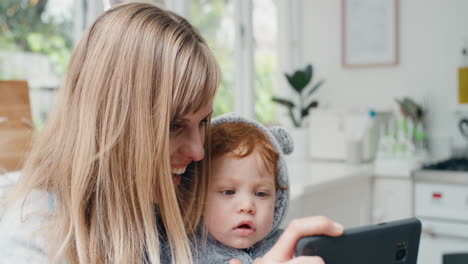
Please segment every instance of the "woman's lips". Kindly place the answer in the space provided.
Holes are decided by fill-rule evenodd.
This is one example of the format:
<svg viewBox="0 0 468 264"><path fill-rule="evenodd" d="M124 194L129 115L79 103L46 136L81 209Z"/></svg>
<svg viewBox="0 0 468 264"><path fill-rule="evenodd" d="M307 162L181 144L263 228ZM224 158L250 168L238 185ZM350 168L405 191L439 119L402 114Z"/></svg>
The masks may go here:
<svg viewBox="0 0 468 264"><path fill-rule="evenodd" d="M190 162L186 162L188 163L171 164L171 173L173 174L177 174L179 175L184 173L186 169Z"/></svg>
<svg viewBox="0 0 468 264"><path fill-rule="evenodd" d="M182 175L185 171L188 165L172 165L171 172L173 176L173 180L174 184L176 187L180 185L181 181Z"/></svg>
<svg viewBox="0 0 468 264"><path fill-rule="evenodd" d="M175 187L179 186L181 182L182 176L183 175L178 174L177 176L177 174L173 176L173 182Z"/></svg>
<svg viewBox="0 0 468 264"><path fill-rule="evenodd" d="M189 164L182 164L178 165L171 165L171 172L173 176L173 180L174 184L176 187L180 185L183 172L184 174L188 165Z"/></svg>
<svg viewBox="0 0 468 264"><path fill-rule="evenodd" d="M182 167L176 168L173 168L175 167L171 168L171 173L173 174L180 175L184 173L186 169L186 166Z"/></svg>

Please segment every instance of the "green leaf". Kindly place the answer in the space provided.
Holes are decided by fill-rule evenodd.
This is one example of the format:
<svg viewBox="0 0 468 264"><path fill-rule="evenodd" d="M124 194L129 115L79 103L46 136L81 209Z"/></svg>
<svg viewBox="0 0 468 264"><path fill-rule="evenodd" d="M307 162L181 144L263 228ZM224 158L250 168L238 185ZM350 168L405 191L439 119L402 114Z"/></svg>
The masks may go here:
<svg viewBox="0 0 468 264"><path fill-rule="evenodd" d="M322 86L325 81L326 80L320 80L318 83L313 86L313 87L308 93L309 97L311 95L318 89Z"/></svg>
<svg viewBox="0 0 468 264"><path fill-rule="evenodd" d="M293 84L293 86L298 93L301 93L304 88L306 87L310 80L311 79L307 80L307 78L306 73L302 71L296 71L293 77L294 86Z"/></svg>
<svg viewBox="0 0 468 264"><path fill-rule="evenodd" d="M285 106L292 109L293 108L295 107L295 104L289 100L281 98L273 97L272 96L272 101L276 102L277 103Z"/></svg>
<svg viewBox="0 0 468 264"><path fill-rule="evenodd" d="M313 76L313 68L311 64L308 64L305 69L306 78L310 80L312 80Z"/></svg>
<svg viewBox="0 0 468 264"><path fill-rule="evenodd" d="M287 78L288 82L293 88L294 89L297 91L295 87L295 82L293 78L294 77L285 73L285 77Z"/></svg>
<svg viewBox="0 0 468 264"><path fill-rule="evenodd" d="M290 107L288 112L291 119L293 123L294 127L299 128L301 125L301 121L302 119L298 121L298 119L297 121L294 115L293 109L291 108Z"/></svg>
<svg viewBox="0 0 468 264"><path fill-rule="evenodd" d="M315 108L318 107L318 101L315 100L311 102L310 101L309 105L301 110L301 117L303 118L309 115L310 110L311 108Z"/></svg>
<svg viewBox="0 0 468 264"><path fill-rule="evenodd" d="M309 83L311 81L312 75L312 67L310 64L303 70L298 70L294 72L292 76L287 74L285 74L286 77L290 85L291 85L300 95L303 90Z"/></svg>

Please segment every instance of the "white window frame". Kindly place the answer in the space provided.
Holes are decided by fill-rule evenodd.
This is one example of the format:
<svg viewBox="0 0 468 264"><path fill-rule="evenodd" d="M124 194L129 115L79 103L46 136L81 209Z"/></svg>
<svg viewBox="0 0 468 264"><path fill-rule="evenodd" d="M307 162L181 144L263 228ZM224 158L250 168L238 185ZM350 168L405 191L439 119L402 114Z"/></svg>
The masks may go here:
<svg viewBox="0 0 468 264"><path fill-rule="evenodd" d="M281 71L291 71L300 67L302 67L305 62L303 56L303 40L302 36L303 30L303 21L302 14L303 0L276 0L278 7L278 19L279 27L278 31L279 51L279 63Z"/></svg>
<svg viewBox="0 0 468 264"><path fill-rule="evenodd" d="M75 46L77 45L82 36L84 32L96 19L100 15L104 12L105 8L109 6L108 0L75 0L74 3L74 15L73 13L74 19L74 33L73 31L74 37L74 42Z"/></svg>
<svg viewBox="0 0 468 264"><path fill-rule="evenodd" d="M291 73L298 68L303 67L306 63L304 59L303 44L303 6L303 0L276 0L278 9L278 76L278 86L277 95L286 98L295 100L296 98L291 98L291 88L284 75L284 73ZM289 126L293 126L287 112L286 108L280 107L277 113L277 119L279 123Z"/></svg>
<svg viewBox="0 0 468 264"><path fill-rule="evenodd" d="M234 111L240 115L251 119L255 119L255 93L254 86L255 70L254 63L253 30L252 15L253 5L252 0L235 1L236 7L236 14L235 18L236 24L235 56L236 60L236 75L234 89Z"/></svg>
<svg viewBox="0 0 468 264"><path fill-rule="evenodd" d="M191 19L191 1L189 0L165 0L165 5L166 5L168 9L189 20Z"/></svg>
<svg viewBox="0 0 468 264"><path fill-rule="evenodd" d="M234 87L234 111L239 114L248 118L255 119L255 89L254 85L255 73L253 29L252 17L253 9L253 0L234 0L236 6L235 10L236 34L235 46L236 80ZM303 0L276 0L278 7L278 22L279 20L278 39L279 47L278 51L279 67L278 71L279 89L279 94L285 94L287 90L287 83L281 78L284 72L290 72L304 64L303 57L302 36L302 12ZM106 5L109 0L76 0L75 5L75 14L77 18L75 25L75 37L81 36L85 28L107 7ZM191 16L191 0L164 0L167 8L189 20ZM88 10L83 10L83 6L86 6Z"/></svg>
<svg viewBox="0 0 468 264"><path fill-rule="evenodd" d="M235 17L236 25L235 55L236 71L236 82L234 86L234 111L239 114L247 118L255 119L255 89L254 85L255 73L253 29L252 17L253 9L253 0L235 0L236 8L236 13ZM289 72L300 67L305 63L303 58L302 19L302 12L303 0L276 0L278 8L278 41L279 45L278 52L279 67L278 71L279 89L279 94L287 94L288 89L287 84L283 77L283 72ZM166 0L166 4L169 9L190 20L191 12L191 0Z"/></svg>

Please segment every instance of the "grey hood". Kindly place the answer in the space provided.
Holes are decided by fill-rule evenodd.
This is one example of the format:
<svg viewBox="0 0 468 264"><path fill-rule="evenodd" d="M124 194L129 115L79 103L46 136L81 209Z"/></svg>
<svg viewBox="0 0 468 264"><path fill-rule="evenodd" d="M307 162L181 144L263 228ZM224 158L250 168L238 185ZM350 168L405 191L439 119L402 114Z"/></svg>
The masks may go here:
<svg viewBox="0 0 468 264"><path fill-rule="evenodd" d="M231 259L235 258L239 260L244 264L252 264L257 258L261 257L270 250L282 234L282 230L279 227L286 215L289 202L289 182L287 168L284 155L293 152L293 144L290 136L285 129L278 127L268 128L256 121L246 119L233 113L230 113L214 118L211 123L213 128L224 123L234 123L238 122L252 124L265 134L270 141L272 145L279 155L278 166L278 181L279 185L286 188L286 190L276 190L276 199L274 216L272 229L264 239L247 249L238 249L227 246L218 241L208 233L207 244L193 251L197 253L194 257L196 263L203 263L227 264Z"/></svg>

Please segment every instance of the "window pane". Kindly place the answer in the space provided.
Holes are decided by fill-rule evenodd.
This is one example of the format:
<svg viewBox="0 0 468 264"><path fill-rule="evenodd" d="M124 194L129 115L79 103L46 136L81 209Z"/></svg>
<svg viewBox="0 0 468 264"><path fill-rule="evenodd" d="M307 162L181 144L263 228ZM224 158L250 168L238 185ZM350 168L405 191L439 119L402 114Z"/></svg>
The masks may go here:
<svg viewBox="0 0 468 264"><path fill-rule="evenodd" d="M233 111L233 103L234 97L233 93L234 85L235 61L234 56L235 34L234 6L235 0L192 0L191 5L191 22L200 32L207 42L212 51L213 51L222 71L222 80L221 85L214 103L214 116Z"/></svg>
<svg viewBox="0 0 468 264"><path fill-rule="evenodd" d="M1 0L0 5L0 79L18 79L27 80L31 89L31 101L34 121L40 129L52 105L53 98L68 63L72 48L72 14L73 0Z"/></svg>
<svg viewBox="0 0 468 264"><path fill-rule="evenodd" d="M275 123L276 119L276 106L271 100L276 87L277 65L277 9L274 0L253 0L253 30L254 38L255 84L255 92L256 96L255 111L257 119L261 122L267 124Z"/></svg>

